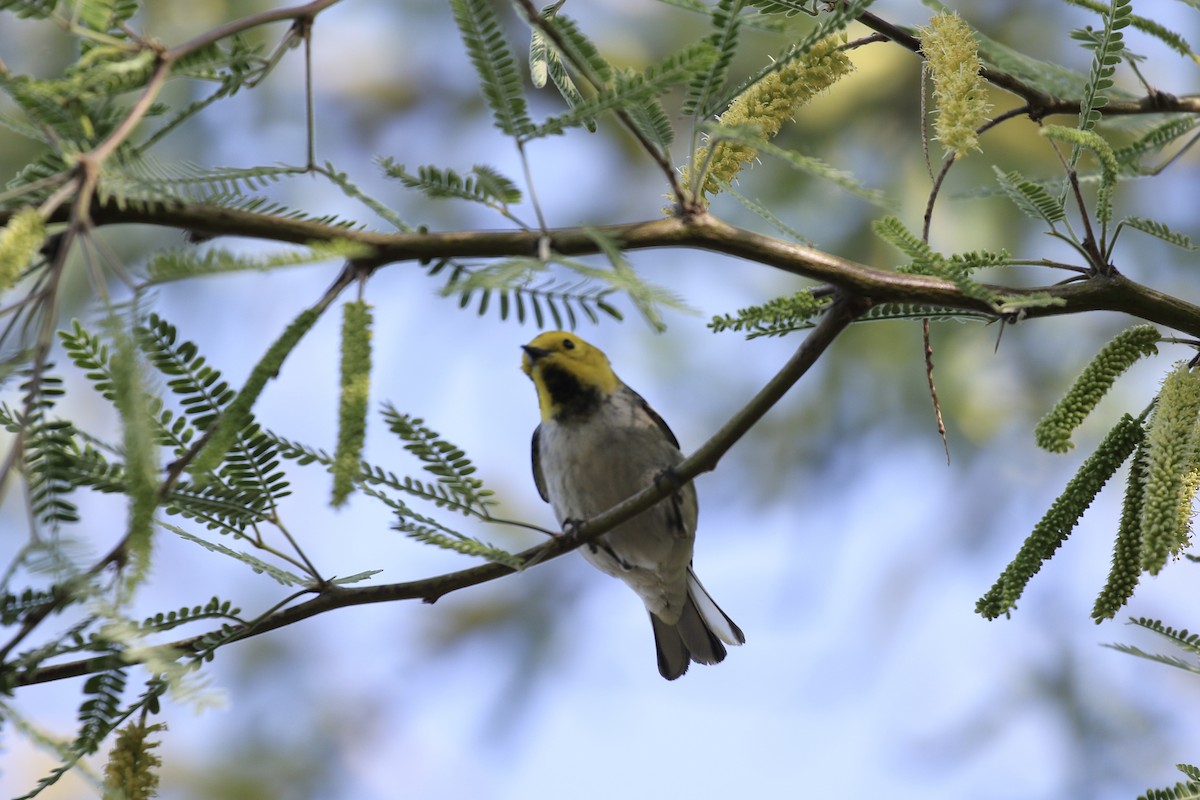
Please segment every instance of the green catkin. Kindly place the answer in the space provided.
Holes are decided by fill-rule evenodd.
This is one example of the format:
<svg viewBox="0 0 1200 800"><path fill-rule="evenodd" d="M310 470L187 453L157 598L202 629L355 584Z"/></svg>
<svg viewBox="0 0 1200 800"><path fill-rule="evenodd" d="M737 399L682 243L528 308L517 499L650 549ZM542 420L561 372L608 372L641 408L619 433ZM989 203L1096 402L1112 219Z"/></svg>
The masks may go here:
<svg viewBox="0 0 1200 800"><path fill-rule="evenodd" d="M160 742L149 740L150 735L167 729L165 723L146 726L139 721L127 725L119 731L116 742L105 765L103 795L104 800L149 800L157 795L159 779L156 769L161 766L161 757L151 752Z"/></svg>
<svg viewBox="0 0 1200 800"><path fill-rule="evenodd" d="M935 137L954 158L961 158L978 147L978 129L988 121L987 85L982 76L977 44L968 25L955 13L940 13L931 18L929 27L921 30L921 48L934 84Z"/></svg>
<svg viewBox="0 0 1200 800"><path fill-rule="evenodd" d="M1145 494L1140 520L1142 556L1142 570L1153 575L1160 571L1170 556L1178 553L1190 540L1191 506L1197 487L1197 424L1200 419L1200 377L1182 362L1165 378L1149 428L1147 441Z"/></svg>
<svg viewBox="0 0 1200 800"><path fill-rule="evenodd" d="M816 42L808 53L767 76L747 89L735 99L719 118L720 125L732 127L755 127L766 140L777 135L784 123L793 119L801 107L853 70L853 64L840 48L845 36L835 35ZM691 182L692 169L702 168L707 160L709 164L703 187L703 195L713 195L720 191L720 185L734 180L745 165L758 158L758 152L752 147L734 142L723 141L716 144L711 153L708 145L697 148L689 164L682 169L681 183L686 186Z"/></svg>
<svg viewBox="0 0 1200 800"><path fill-rule="evenodd" d="M127 574L132 584L144 578L149 569L153 527L153 515L159 503L159 451L152 426L154 417L149 389L136 346L131 336L113 319L111 327L115 346L111 364L113 401L122 419L125 482L129 503L129 517L126 547L131 558L132 570Z"/></svg>
<svg viewBox="0 0 1200 800"><path fill-rule="evenodd" d="M371 307L362 300L345 304L343 311L340 396L337 449L332 467L333 477L332 505L341 506L353 491L355 477L359 472L366 431L371 369L371 330L372 320Z"/></svg>
<svg viewBox="0 0 1200 800"><path fill-rule="evenodd" d="M0 294L14 285L46 239L45 223L40 214L33 208L24 208L13 215L3 229L0 229Z"/></svg>
<svg viewBox="0 0 1200 800"><path fill-rule="evenodd" d="M1035 429L1035 439L1038 446L1051 452L1065 453L1072 447L1071 434L1094 408L1111 387L1117 378L1142 357L1157 354L1156 344L1161 338L1157 329L1149 325L1138 325L1121 333L1106 345L1087 366L1066 394L1038 424Z"/></svg>
<svg viewBox="0 0 1200 800"><path fill-rule="evenodd" d="M1146 468L1146 445L1144 437L1132 458L1127 480L1123 506L1113 550L1111 568L1104 587L1095 602L1091 616L1097 624L1106 619L1111 619L1126 603L1133 594L1141 574L1141 546L1140 518L1144 499Z"/></svg>
<svg viewBox="0 0 1200 800"><path fill-rule="evenodd" d="M285 359L318 319L322 309L311 308L301 312L278 339L274 342L252 371L241 391L236 396L214 424L210 439L197 455L188 469L194 476L203 476L213 471L218 467L239 433L250 421L252 408L268 381L277 375Z"/></svg>
<svg viewBox="0 0 1200 800"><path fill-rule="evenodd" d="M1140 422L1126 413L1081 467L1033 530L1016 556L989 591L977 603L976 612L990 620L1010 612L1029 581L1064 542L1101 489L1135 449L1144 436Z"/></svg>

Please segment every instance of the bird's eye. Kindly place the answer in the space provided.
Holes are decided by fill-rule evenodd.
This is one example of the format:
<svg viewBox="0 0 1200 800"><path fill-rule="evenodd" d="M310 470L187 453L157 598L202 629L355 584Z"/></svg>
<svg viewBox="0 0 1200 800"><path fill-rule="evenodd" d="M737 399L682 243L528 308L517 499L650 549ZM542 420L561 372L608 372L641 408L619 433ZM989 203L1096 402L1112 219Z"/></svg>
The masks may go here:
<svg viewBox="0 0 1200 800"><path fill-rule="evenodd" d="M575 342L570 339L563 339L563 348L566 350L571 350L575 348Z"/></svg>

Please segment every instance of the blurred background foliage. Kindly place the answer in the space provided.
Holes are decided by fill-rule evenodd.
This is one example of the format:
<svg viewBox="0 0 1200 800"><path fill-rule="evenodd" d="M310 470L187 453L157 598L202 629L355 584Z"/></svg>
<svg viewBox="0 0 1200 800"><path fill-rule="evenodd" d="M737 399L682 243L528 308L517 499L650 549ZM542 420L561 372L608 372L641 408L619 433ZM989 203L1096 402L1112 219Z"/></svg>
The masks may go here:
<svg viewBox="0 0 1200 800"><path fill-rule="evenodd" d="M1130 320L1103 313L1006 326L951 323L933 326L934 363L952 456L947 467L926 388L918 323L860 324L699 485L702 511L697 570L749 638L725 663L666 686L654 673L650 639L637 601L572 557L448 597L431 607L410 603L344 610L227 648L211 666L211 688L228 706L198 714L186 704L165 704L162 798L203 798L732 796L1124 798L1172 780L1172 764L1197 758L1196 681L1097 646L1131 636L1115 623L1096 628L1087 615L1105 574L1119 495L1103 495L1061 555L1035 580L1012 620L985 623L972 608L1080 462L1123 410L1141 411L1166 365L1184 351L1136 366L1085 427L1072 454L1053 457L1034 448L1031 429L1091 355ZM501 226L474 206L433 202L382 178L373 157L463 169L479 161L519 175L516 151L492 125L447 7L438 0L350 0L319 16L313 42L318 160L329 160L406 219L443 230ZM528 476L528 434L537 422L532 390L517 372L518 348L535 330L457 308L420 269L404 264L384 268L367 287L377 320L372 398L425 417L471 454L509 516L550 522ZM797 290L800 280L766 268L696 251L663 249L630 256L645 279L674 288L699 314L672 314L661 337L634 318L580 329L671 422L685 449L696 447L784 363L797 339L746 341L705 331L706 318ZM856 73L804 110L778 143L818 156L886 193L909 228L918 229L930 183L921 149L918 58L882 43L854 51ZM339 268L333 265L197 280L158 289L156 307L236 382L291 316L323 291ZM600 224L658 217L665 189L659 172L604 120L596 136L578 131L530 146L533 174L550 225ZM1059 166L1029 121L1010 121L983 136L982 150L951 171L931 234L941 252L1005 248L1025 258L1063 256L1062 248L1000 198L978 196L993 183L991 165L1054 178ZM259 87L224 101L165 141L160 155L217 167L304 162L303 56L297 50ZM384 566L383 580L403 580L461 567L464 559L411 544L388 530L387 514L360 501L341 514L325 508L326 476L314 469L292 475L297 492L284 503L315 560L337 575ZM822 250L886 268L902 257L869 231L881 209L765 158L742 175L737 190L767 206ZM331 448L336 394L337 325L325 319L263 399L257 413L280 433ZM704 34L704 18L649 0L570 2L567 9L614 62L640 67ZM1066 35L1095 17L1068 4L959 2L952 5L979 30L1030 55L1085 71L1091 57ZM145 606L203 601L216 585L250 609L274 603L276 586L162 536ZM1124 183L1117 200L1196 238L1200 161L1192 153L1159 178ZM169 45L276 3L149 0L138 25ZM1133 279L1194 300L1196 256L1130 233L1117 251L1116 265ZM70 39L51 26L0 15L0 57L11 71L53 75L69 60ZM1139 588L1130 612L1195 625L1194 567L1183 564ZM1197 91L1197 66L1134 32L1128 37L1152 86L1178 94ZM268 188L287 205L364 220L365 212L323 181L300 177ZM53 761L6 726L2 793L25 792ZM156 248L184 243L176 231L127 227L98 232L117 259L135 271ZM29 716L69 730L78 695L51 684L22 690L13 703ZM78 535L98 554L121 535L120 505L88 497ZM1135 8L1200 42L1195 5L1157 0ZM925 24L931 12L913 1L881 0L871 10L898 25ZM0 131L0 176L12 176L33 153L22 139ZM764 33L735 60L731 75L751 74L779 45ZM402 465L404 454L373 418L367 459ZM110 410L81 391L68 399L72 412L115 430ZM729 197L717 198L713 213L751 229L765 226ZM62 311L63 320L95 314L82 278ZM0 511L0 528L19 530L23 511L12 491ZM479 534L509 548L537 543L531 535L487 529ZM91 797L86 781L72 776L43 797ZM499 2L518 51L529 33ZM534 93L535 114L559 108L550 92ZM1015 100L997 90L990 100L1002 112ZM282 27L254 33L273 45Z"/></svg>

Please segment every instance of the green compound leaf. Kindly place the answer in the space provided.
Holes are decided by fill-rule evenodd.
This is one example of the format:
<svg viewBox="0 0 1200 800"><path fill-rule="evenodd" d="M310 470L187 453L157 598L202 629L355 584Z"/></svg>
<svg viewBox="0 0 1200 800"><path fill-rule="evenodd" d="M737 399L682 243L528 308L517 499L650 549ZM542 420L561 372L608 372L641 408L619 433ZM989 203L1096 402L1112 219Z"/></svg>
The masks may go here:
<svg viewBox="0 0 1200 800"><path fill-rule="evenodd" d="M735 315L727 314L713 318L707 326L715 333L730 331L735 332L746 332L746 339L752 339L767 336L778 336L811 326L810 320L826 308L830 300L816 298L811 290L805 289L792 295L773 299L764 304L739 309Z"/></svg>
<svg viewBox="0 0 1200 800"><path fill-rule="evenodd" d="M523 93L522 79L511 50L504 36L493 3L488 0L450 0L452 11L471 60L480 79L484 95L493 113L494 124L506 134L519 138L527 135L534 129Z"/></svg>
<svg viewBox="0 0 1200 800"><path fill-rule="evenodd" d="M1065 219L1065 212L1062 200L1051 195L1044 187L1015 171L1001 172L998 167L993 167L1001 189L1017 207L1023 213L1032 218L1045 220L1051 227Z"/></svg>
<svg viewBox="0 0 1200 800"><path fill-rule="evenodd" d="M712 23L714 30L708 40L713 46L717 55L708 68L698 72L689 84L688 92L681 111L682 115L705 119L720 110L711 103L714 96L725 84L729 68L737 48L742 17L740 13L745 0L719 0L712 12Z"/></svg>
<svg viewBox="0 0 1200 800"><path fill-rule="evenodd" d="M208 431L210 438L198 453L190 467L192 474L202 476L216 469L243 432L248 430L252 423L252 408L269 380L278 375L284 361L317 321L323 309L314 307L302 311L271 346L252 370L243 387L215 421L213 427Z"/></svg>
<svg viewBox="0 0 1200 800"><path fill-rule="evenodd" d="M1173 230L1166 225L1156 221L1138 217L1131 217L1122 221L1121 225L1129 227L1163 240L1183 249L1190 250L1200 249L1200 245L1193 242L1190 237Z"/></svg>

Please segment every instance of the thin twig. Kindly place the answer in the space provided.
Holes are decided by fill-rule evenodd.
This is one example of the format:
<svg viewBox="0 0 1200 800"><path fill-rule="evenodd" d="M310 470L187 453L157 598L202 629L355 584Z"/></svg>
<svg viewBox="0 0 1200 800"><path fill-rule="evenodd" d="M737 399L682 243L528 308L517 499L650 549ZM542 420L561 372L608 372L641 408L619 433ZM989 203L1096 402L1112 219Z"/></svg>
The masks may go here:
<svg viewBox="0 0 1200 800"><path fill-rule="evenodd" d="M924 360L926 377L936 421L938 431L944 447L948 466L951 461L947 432L938 397L934 375L933 349L931 344L930 323L927 317L922 320L922 333L924 349Z"/></svg>

